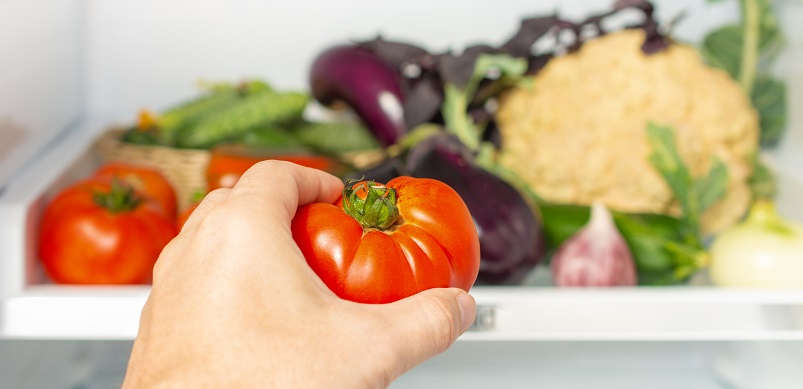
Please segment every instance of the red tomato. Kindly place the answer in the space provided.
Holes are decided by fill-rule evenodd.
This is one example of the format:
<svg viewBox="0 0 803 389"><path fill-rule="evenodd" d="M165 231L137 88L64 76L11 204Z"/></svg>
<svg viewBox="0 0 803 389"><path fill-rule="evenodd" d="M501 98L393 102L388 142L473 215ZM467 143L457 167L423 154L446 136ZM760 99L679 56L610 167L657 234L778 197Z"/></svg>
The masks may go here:
<svg viewBox="0 0 803 389"><path fill-rule="evenodd" d="M363 303L385 303L398 300L429 288L444 287L458 287L468 291L476 280L480 262L480 247L476 229L468 209L457 193L445 184L437 180L400 177L390 181L386 186L361 182L354 185L347 184L344 194L335 204L316 203L300 207L292 222L292 234L308 263L329 288L342 298Z"/></svg>
<svg viewBox="0 0 803 389"><path fill-rule="evenodd" d="M177 208L177 202L175 190L166 178L156 169L148 167L119 162L113 162L101 166L94 174L99 177L117 177L132 187L137 191L155 200L161 204L166 214L172 217L176 216Z"/></svg>
<svg viewBox="0 0 803 389"><path fill-rule="evenodd" d="M44 213L39 231L39 253L46 271L54 282L70 284L137 284L150 282L154 265L162 249L176 234L174 219L165 215L160 204L149 198L141 195L128 186L106 179L96 177L76 184L59 193L49 204Z"/></svg>
<svg viewBox="0 0 803 389"><path fill-rule="evenodd" d="M338 166L335 160L322 156L303 154L266 154L257 149L227 145L217 147L212 150L206 177L209 191L220 188L232 188L237 182L243 173L256 163L264 160L273 159L288 161L296 164L329 172L333 172Z"/></svg>

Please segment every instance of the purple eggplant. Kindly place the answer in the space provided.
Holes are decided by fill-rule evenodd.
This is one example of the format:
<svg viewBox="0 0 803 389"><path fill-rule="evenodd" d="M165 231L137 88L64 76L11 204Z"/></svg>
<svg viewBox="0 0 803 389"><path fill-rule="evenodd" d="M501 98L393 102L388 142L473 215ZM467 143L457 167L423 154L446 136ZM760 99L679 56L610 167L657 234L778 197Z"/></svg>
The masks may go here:
<svg viewBox="0 0 803 389"><path fill-rule="evenodd" d="M312 96L323 105L330 105L340 100L350 106L384 146L395 144L406 132L403 109L402 76L396 68L367 49L354 45L343 45L333 47L321 53L314 61L311 69L310 80Z"/></svg>
<svg viewBox="0 0 803 389"><path fill-rule="evenodd" d="M437 179L446 183L458 192L468 207L477 228L480 240L481 254L481 263L477 284L519 284L546 255L546 241L542 226L531 206L513 186L475 165L471 153L456 137L444 133L432 137L419 143L411 149L406 158L406 170L411 176Z"/></svg>

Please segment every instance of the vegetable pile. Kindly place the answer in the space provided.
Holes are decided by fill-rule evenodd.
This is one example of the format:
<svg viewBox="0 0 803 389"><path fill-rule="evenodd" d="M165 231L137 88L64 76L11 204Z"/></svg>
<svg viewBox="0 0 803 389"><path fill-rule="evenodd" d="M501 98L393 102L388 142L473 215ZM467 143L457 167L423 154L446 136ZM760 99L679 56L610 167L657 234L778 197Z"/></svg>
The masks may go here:
<svg viewBox="0 0 803 389"><path fill-rule="evenodd" d="M742 0L743 21L710 32L698 48L674 41L670 33L679 19L661 25L647 0L617 0L608 11L574 22L553 14L524 19L515 34L498 46L476 44L458 52L435 53L415 45L383 39L342 43L322 51L309 67L310 94L276 90L262 80L205 85L204 94L158 113L145 111L121 139L131 144L210 151L206 190L233 186L243 172L258 161L269 158L283 159L337 174L347 181L343 196L334 204L313 204L300 208L292 224L293 236L311 267L334 293L346 299L368 303L391 302L429 288L451 286L469 289L473 284L512 285L523 284L538 266L550 267L552 284L561 287L603 287L683 284L707 267L714 285L741 287L803 287L801 249L803 227L776 214L772 204L775 186L772 171L760 162L761 149L778 143L785 121L784 85L767 72L781 40L768 0ZM138 244L141 255L99 273L98 266L121 252L100 247L102 240L80 235L74 227L83 212L99 223L114 215L116 235L150 217L163 232L125 232L127 245L145 233L165 237L179 230L204 194L200 193L189 208L177 210L168 186L158 184L155 174L110 166L58 196L43 219L40 251L47 271L56 282L147 283L146 273L164 243L161 238ZM313 122L305 113L311 99L337 113L350 110L360 121ZM626 10L637 10L639 23L608 30L606 21Z"/></svg>
<svg viewBox="0 0 803 389"><path fill-rule="evenodd" d="M321 53L312 65L310 77L312 96L325 106L349 106L384 147L384 161L351 174L346 178L385 181L401 176L434 178L454 188L467 205L478 231L481 255L477 284L520 284L537 265L551 262L554 284L566 286L666 285L685 282L711 262L706 239L739 221L755 198L755 188L773 180L757 158L761 144L775 143L783 123L784 100L777 98L782 86L761 72L771 43L778 34L765 0L745 0L743 25L726 27L727 34L739 33L745 49L736 55L726 52L719 29L706 37L702 50L674 41L669 33L679 19L663 26L655 19L653 5L644 0L618 0L611 10L578 22L568 21L555 14L524 19L518 31L500 46L477 44L459 52L433 53L414 45L380 38L335 46ZM606 19L630 8L642 14L641 22L614 31L603 28ZM754 26L756 16L761 20L758 31ZM757 89L768 95L757 99ZM764 43L755 47L756 35Z"/></svg>

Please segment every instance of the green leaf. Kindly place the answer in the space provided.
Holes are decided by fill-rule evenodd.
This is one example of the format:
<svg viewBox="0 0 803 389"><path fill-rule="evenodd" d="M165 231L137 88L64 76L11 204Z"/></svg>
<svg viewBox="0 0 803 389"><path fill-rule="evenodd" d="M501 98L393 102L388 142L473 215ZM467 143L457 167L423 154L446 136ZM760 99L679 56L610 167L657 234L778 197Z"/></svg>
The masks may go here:
<svg viewBox="0 0 803 389"><path fill-rule="evenodd" d="M650 214L635 214L613 213L616 224L632 253L638 272L639 285L664 285L684 283L703 263L698 259L705 255L698 242L687 242L681 232L683 228L683 222L670 216Z"/></svg>
<svg viewBox="0 0 803 389"><path fill-rule="evenodd" d="M753 161L753 173L749 179L749 183L753 197L753 201L764 200L772 200L776 197L778 188L776 175L772 169L762 162L760 158L756 157Z"/></svg>
<svg viewBox="0 0 803 389"><path fill-rule="evenodd" d="M786 86L778 80L765 76L761 76L757 78L751 94L751 100L759 115L761 132L760 137L760 141L763 146L772 146L778 143L786 125L787 115Z"/></svg>
<svg viewBox="0 0 803 389"><path fill-rule="evenodd" d="M725 70L733 79L738 80L741 69L741 62L744 37L744 26L732 24L721 27L711 32L704 38L700 52L705 62L711 66ZM760 64L767 66L777 55L782 45L782 38L776 25L767 24L767 29L762 30L759 42L760 55L756 55Z"/></svg>
<svg viewBox="0 0 803 389"><path fill-rule="evenodd" d="M738 79L741 61L742 41L742 36L743 28L739 25L726 25L710 33L704 38L701 49L701 54L706 63L713 67L725 70L733 79Z"/></svg>
<svg viewBox="0 0 803 389"><path fill-rule="evenodd" d="M647 128L648 142L653 150L649 158L653 166L662 176L680 205L686 241L692 243L699 241L700 237L700 215L726 194L728 185L728 174L726 166L720 161L715 158L707 175L695 180L681 158L676 146L674 131L671 127L661 126L650 122Z"/></svg>
<svg viewBox="0 0 803 389"><path fill-rule="evenodd" d="M488 74L491 70L496 69L500 72L499 77L516 80L527 71L527 61L522 58L515 58L505 54L481 54L476 59L473 73L465 87L461 89L451 83L444 84L444 99L441 110L443 116L446 129L456 136L470 149L476 151L481 144L481 130L466 113L469 104L474 97L480 83Z"/></svg>
<svg viewBox="0 0 803 389"><path fill-rule="evenodd" d="M476 150L480 143L480 131L471 119L466 112L468 105L468 96L464 90L460 90L453 84L446 84L444 87L444 99L441 109L444 120L445 128L450 132L458 137L462 143L472 150Z"/></svg>
<svg viewBox="0 0 803 389"><path fill-rule="evenodd" d="M653 166L662 176L680 205L684 220L689 231L696 234L699 229L699 207L697 193L690 173L683 162L677 150L674 132L672 128L649 123L647 128L648 136L648 142L653 150L649 158Z"/></svg>
<svg viewBox="0 0 803 389"><path fill-rule="evenodd" d="M589 221L590 215L590 208L586 206L567 204L558 204L542 202L538 202L538 207L542 217L542 222L544 231L549 247L556 249L584 226Z"/></svg>
<svg viewBox="0 0 803 389"><path fill-rule="evenodd" d="M524 58L517 58L504 54L480 54L476 61L474 73L472 77L480 80L486 76L491 69L499 69L502 75L513 77L521 76L526 72L528 64Z"/></svg>
<svg viewBox="0 0 803 389"><path fill-rule="evenodd" d="M708 173L704 178L700 179L695 182L695 189L699 197L699 212L703 213L715 203L726 195L728 186L728 174L727 167L723 164L721 160L714 158L712 165Z"/></svg>
<svg viewBox="0 0 803 389"><path fill-rule="evenodd" d="M783 38L772 9L771 0L741 0L742 8L742 23L737 25L726 25L710 33L705 37L700 51L705 61L711 66L725 70L732 78L741 82L744 89L750 93L752 103L759 113L761 133L760 139L762 147L773 146L779 141L786 123L786 89L783 83L765 74L783 46ZM745 33L757 40L757 45L745 45Z"/></svg>

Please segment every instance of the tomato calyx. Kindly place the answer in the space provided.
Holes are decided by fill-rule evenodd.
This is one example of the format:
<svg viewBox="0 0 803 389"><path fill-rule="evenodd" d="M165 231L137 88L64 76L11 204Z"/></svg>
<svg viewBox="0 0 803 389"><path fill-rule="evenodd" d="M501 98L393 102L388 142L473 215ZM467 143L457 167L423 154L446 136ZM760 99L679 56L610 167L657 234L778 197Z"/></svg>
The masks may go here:
<svg viewBox="0 0 803 389"><path fill-rule="evenodd" d="M387 229L394 225L398 219L400 214L396 205L396 193L395 189L374 183L373 181L364 182L358 182L355 180L348 180L343 191L343 207L345 212L356 220L364 227L382 230Z"/></svg>
<svg viewBox="0 0 803 389"><path fill-rule="evenodd" d="M111 181L111 185L108 192L97 191L93 193L93 200L97 205L106 209L115 214L130 211L136 209L142 201L142 199L131 186L123 183L116 178Z"/></svg>

